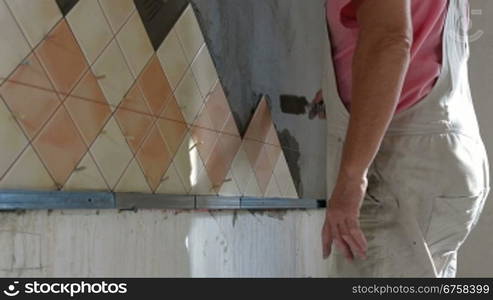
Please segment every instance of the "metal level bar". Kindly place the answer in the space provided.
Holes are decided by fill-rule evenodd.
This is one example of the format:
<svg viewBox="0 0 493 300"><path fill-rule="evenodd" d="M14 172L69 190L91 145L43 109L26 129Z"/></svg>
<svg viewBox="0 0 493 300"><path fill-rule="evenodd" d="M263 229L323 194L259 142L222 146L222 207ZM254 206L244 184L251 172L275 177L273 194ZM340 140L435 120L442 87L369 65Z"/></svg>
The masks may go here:
<svg viewBox="0 0 493 300"><path fill-rule="evenodd" d="M200 195L174 195L152 194L126 193L100 192L77 192L55 191L0 190L0 210L37 210L58 209L62 210L69 209L111 209L128 210L151 209L181 209L185 210L198 209L243 210L298 209L316 209L325 207L325 200L306 199L270 198L210 196Z"/></svg>

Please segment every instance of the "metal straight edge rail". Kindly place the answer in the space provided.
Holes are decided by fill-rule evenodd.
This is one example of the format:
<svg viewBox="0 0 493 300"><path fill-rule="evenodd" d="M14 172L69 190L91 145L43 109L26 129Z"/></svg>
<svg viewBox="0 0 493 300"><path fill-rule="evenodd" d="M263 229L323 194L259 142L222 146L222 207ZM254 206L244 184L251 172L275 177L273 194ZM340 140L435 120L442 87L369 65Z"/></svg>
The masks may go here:
<svg viewBox="0 0 493 300"><path fill-rule="evenodd" d="M105 209L131 210L148 209L168 209L187 210L206 209L229 210L275 210L298 209L316 209L325 207L325 200L309 199L274 198L234 197L191 195L176 195L154 194L97 192L40 191L16 190L0 190L0 210L36 210Z"/></svg>

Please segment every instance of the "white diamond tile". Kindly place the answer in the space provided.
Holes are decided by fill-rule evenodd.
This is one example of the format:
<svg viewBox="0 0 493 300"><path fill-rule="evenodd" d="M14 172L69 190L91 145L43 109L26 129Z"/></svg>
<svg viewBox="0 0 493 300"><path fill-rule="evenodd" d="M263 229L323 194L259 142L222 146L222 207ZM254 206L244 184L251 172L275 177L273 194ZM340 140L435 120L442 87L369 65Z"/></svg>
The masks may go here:
<svg viewBox="0 0 493 300"><path fill-rule="evenodd" d="M49 190L54 190L58 188L55 183L31 146L29 146L3 178L0 181L0 189L6 189Z"/></svg>
<svg viewBox="0 0 493 300"><path fill-rule="evenodd" d="M117 33L128 19L131 14L136 9L133 0L99 0L101 6L112 28L114 33Z"/></svg>
<svg viewBox="0 0 493 300"><path fill-rule="evenodd" d="M70 11L66 18L88 61L92 64L112 38L113 34L109 25L97 0L85 0L83 1L79 1L75 7Z"/></svg>
<svg viewBox="0 0 493 300"><path fill-rule="evenodd" d="M229 171L226 177L226 180L222 185L220 189L219 194L221 196L228 196L232 197L237 196L241 196L242 194L234 177L231 171Z"/></svg>
<svg viewBox="0 0 493 300"><path fill-rule="evenodd" d="M93 71L96 76L106 98L114 110L121 101L134 81L134 80L126 63L123 55L115 40L114 39L97 60L93 66Z"/></svg>
<svg viewBox="0 0 493 300"><path fill-rule="evenodd" d="M28 40L31 46L34 47L47 35L54 26L62 17L62 15L55 1L56 0L6 0L6 2L12 11L18 23Z"/></svg>
<svg viewBox="0 0 493 300"><path fill-rule="evenodd" d="M190 69L185 75L181 82L175 91L175 96L180 107L184 117L187 123L191 124L193 123L203 104L203 99L194 77Z"/></svg>
<svg viewBox="0 0 493 300"><path fill-rule="evenodd" d="M114 188L120 177L133 157L132 153L129 148L127 143L117 124L113 118L108 123L96 140L91 148L91 152L103 175L110 187L110 188Z"/></svg>
<svg viewBox="0 0 493 300"><path fill-rule="evenodd" d="M159 59L167 77L174 91L178 85L189 65L184 53L181 45L174 29L172 29L158 50L157 55Z"/></svg>
<svg viewBox="0 0 493 300"><path fill-rule="evenodd" d="M139 14L136 10L133 14L117 35L117 39L134 76L137 77L141 72L154 53L154 50L148 36Z"/></svg>
<svg viewBox="0 0 493 300"><path fill-rule="evenodd" d="M166 173L163 177L161 184L156 191L156 193L161 194L165 194L180 195L187 194L189 190L185 189L184 184L183 186L182 180L177 170L173 164L171 164Z"/></svg>
<svg viewBox="0 0 493 300"><path fill-rule="evenodd" d="M195 57L199 50L204 44L204 38L200 27L192 7L189 5L180 18L175 26L176 31L183 47L184 51L189 63L191 63Z"/></svg>
<svg viewBox="0 0 493 300"><path fill-rule="evenodd" d="M289 169L284 153L281 153L278 161L274 169L274 177L275 177L282 195L283 197L290 198L299 198L296 188Z"/></svg>
<svg viewBox="0 0 493 300"><path fill-rule="evenodd" d="M116 192L123 192L144 193L152 193L152 192L141 169L135 159L134 159L129 166L120 180L115 189Z"/></svg>
<svg viewBox="0 0 493 300"><path fill-rule="evenodd" d="M207 96L214 86L218 79L218 75L216 69L209 52L207 46L204 45L200 51L197 57L192 64L192 68L194 76L195 77L200 90L203 97Z"/></svg>
<svg viewBox="0 0 493 300"><path fill-rule="evenodd" d="M0 168L0 176L2 176L21 153L28 143L28 141L15 119L4 103L0 96Z"/></svg>
<svg viewBox="0 0 493 300"><path fill-rule="evenodd" d="M109 189L105 182L96 164L88 152L76 168L63 188L64 190L69 191L105 191Z"/></svg>
<svg viewBox="0 0 493 300"><path fill-rule="evenodd" d="M10 11L4 1L0 1L0 75L0 85L4 81L23 59L27 56L31 49Z"/></svg>

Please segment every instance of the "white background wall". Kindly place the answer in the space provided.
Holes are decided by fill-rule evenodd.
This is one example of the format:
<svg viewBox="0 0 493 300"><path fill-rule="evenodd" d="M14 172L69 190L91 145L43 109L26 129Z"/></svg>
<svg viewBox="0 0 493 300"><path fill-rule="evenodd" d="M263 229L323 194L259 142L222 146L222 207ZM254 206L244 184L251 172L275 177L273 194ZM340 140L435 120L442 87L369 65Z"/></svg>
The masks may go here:
<svg viewBox="0 0 493 300"><path fill-rule="evenodd" d="M5 213L0 214L0 276L197 276L323 276L325 264L321 259L319 236L324 211L297 211L261 214L218 212L212 213L200 212L175 214L171 212L154 211L128 212L121 213L114 211L51 212ZM493 10L493 0L471 0L472 9L482 9L482 15L473 16L472 34L479 30L485 31L480 39L472 43L471 74L473 93L485 140L493 163L493 119L489 116L493 111ZM493 198L486 205L483 217L460 253L459 276L493 276L493 236L490 231L493 226Z"/></svg>

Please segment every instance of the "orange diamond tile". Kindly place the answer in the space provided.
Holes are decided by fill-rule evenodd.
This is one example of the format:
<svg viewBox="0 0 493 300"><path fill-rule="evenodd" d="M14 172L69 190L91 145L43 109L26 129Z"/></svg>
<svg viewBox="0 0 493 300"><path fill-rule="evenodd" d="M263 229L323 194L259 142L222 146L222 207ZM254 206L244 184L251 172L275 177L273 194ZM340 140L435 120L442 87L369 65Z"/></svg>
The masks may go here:
<svg viewBox="0 0 493 300"><path fill-rule="evenodd" d="M76 127L63 105L55 114L43 129L33 143L42 160L55 180L58 185L63 186L66 181L81 159L84 154L86 153L87 149Z"/></svg>
<svg viewBox="0 0 493 300"><path fill-rule="evenodd" d="M191 134L197 148L201 158L205 165L206 164L213 149L218 139L219 133L215 131L210 130L194 126L192 126L191 130Z"/></svg>
<svg viewBox="0 0 493 300"><path fill-rule="evenodd" d="M271 165L275 166L279 158L282 151L281 147L275 146L269 144L265 144L264 146L266 150L269 160L271 163Z"/></svg>
<svg viewBox="0 0 493 300"><path fill-rule="evenodd" d="M243 141L243 146L245 153L246 153L251 165L255 166L259 158L263 145L264 144L253 140L245 139Z"/></svg>
<svg viewBox="0 0 493 300"><path fill-rule="evenodd" d="M133 112L151 115L149 108L146 103L144 96L138 84L134 84L128 92L120 104L119 107Z"/></svg>
<svg viewBox="0 0 493 300"><path fill-rule="evenodd" d="M262 142L265 142L272 124L272 119L269 107L265 98L263 98L260 103L255 113L245 134L245 138L251 139Z"/></svg>
<svg viewBox="0 0 493 300"><path fill-rule="evenodd" d="M233 114L230 114L228 118L222 131L224 133L236 136L240 136L239 131L234 118Z"/></svg>
<svg viewBox="0 0 493 300"><path fill-rule="evenodd" d="M41 43L35 51L48 73L54 84L56 89L62 94L62 98L65 98L83 74L88 68L88 64L69 27L65 20L62 20L48 35L46 39Z"/></svg>
<svg viewBox="0 0 493 300"><path fill-rule="evenodd" d="M222 86L218 80L212 92L209 97L206 105L208 114L213 124L213 128L218 131L222 131L227 120L231 113L231 111L226 97L223 90Z"/></svg>
<svg viewBox="0 0 493 300"><path fill-rule="evenodd" d="M221 134L205 166L207 170L209 177L214 189L218 192L223 184L227 178L226 177L230 169L231 164L239 150L241 143L241 138L236 136Z"/></svg>
<svg viewBox="0 0 493 300"><path fill-rule="evenodd" d="M39 61L35 55L30 55L25 61L25 63L20 65L8 80L4 83L0 89L0 93L18 121L28 136L32 138L39 132L44 124L54 112L60 103L59 97L56 93Z"/></svg>
<svg viewBox="0 0 493 300"><path fill-rule="evenodd" d="M149 115L140 113L121 107L115 112L115 117L121 129L123 135L126 139L133 153L137 153L137 152L148 133L153 123L153 118Z"/></svg>
<svg viewBox="0 0 493 300"><path fill-rule="evenodd" d="M153 115L159 116L166 104L172 92L171 87L165 75L158 58L154 55L150 61L141 74L139 79L139 83L149 106Z"/></svg>
<svg viewBox="0 0 493 300"><path fill-rule="evenodd" d="M188 130L187 124L170 120L160 119L157 122L162 135L173 157L176 152L181 144Z"/></svg>
<svg viewBox="0 0 493 300"><path fill-rule="evenodd" d="M161 117L168 120L172 120L177 121L182 123L186 123L186 122L176 100L176 98L172 95L169 99L168 103L164 111L162 112Z"/></svg>
<svg viewBox="0 0 493 300"><path fill-rule="evenodd" d="M153 191L159 187L163 175L167 170L172 160L172 157L157 127L158 126L153 126L149 135L144 142L141 148L136 156Z"/></svg>
<svg viewBox="0 0 493 300"><path fill-rule="evenodd" d="M271 124L266 140L266 143L276 146L281 146L277 132L277 131L274 126L274 124Z"/></svg>
<svg viewBox="0 0 493 300"><path fill-rule="evenodd" d="M88 147L93 142L105 124L111 114L111 110L92 72L88 72L74 90L72 94L66 100L64 104L78 128Z"/></svg>

